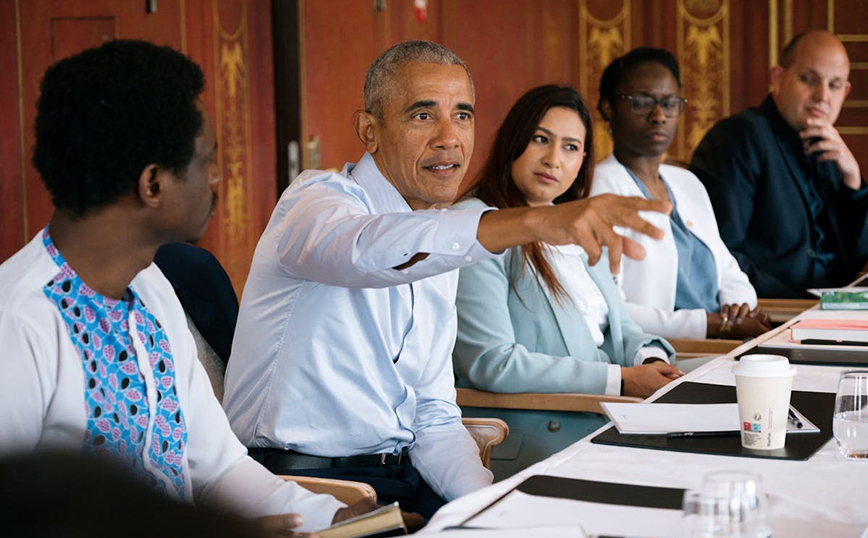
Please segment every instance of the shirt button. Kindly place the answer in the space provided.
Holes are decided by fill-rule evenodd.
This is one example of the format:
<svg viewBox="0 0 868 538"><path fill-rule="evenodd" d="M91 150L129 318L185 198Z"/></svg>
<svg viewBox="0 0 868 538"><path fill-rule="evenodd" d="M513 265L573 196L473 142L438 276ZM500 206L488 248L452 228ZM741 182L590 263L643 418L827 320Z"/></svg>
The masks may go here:
<svg viewBox="0 0 868 538"><path fill-rule="evenodd" d="M693 222L690 220L689 219L686 223L687 227L692 228L693 226Z"/></svg>
<svg viewBox="0 0 868 538"><path fill-rule="evenodd" d="M816 257L816 253L814 249L809 248L807 251L807 256L810 258L814 258Z"/></svg>
<svg viewBox="0 0 868 538"><path fill-rule="evenodd" d="M456 242L452 244L452 249L455 250L459 250L460 248L460 244L457 242Z"/></svg>
<svg viewBox="0 0 868 538"><path fill-rule="evenodd" d="M465 256L464 260L465 259L468 262L472 262L473 260L474 259L470 256Z"/></svg>
<svg viewBox="0 0 868 538"><path fill-rule="evenodd" d="M409 270L408 269L404 269L400 271L403 273L401 274L407 275L409 274Z"/></svg>

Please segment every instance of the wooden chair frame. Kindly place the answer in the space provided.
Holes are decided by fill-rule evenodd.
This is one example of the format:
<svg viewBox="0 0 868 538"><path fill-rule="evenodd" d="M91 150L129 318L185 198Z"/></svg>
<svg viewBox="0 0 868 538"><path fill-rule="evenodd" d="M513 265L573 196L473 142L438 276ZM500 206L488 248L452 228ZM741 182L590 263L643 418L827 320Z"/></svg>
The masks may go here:
<svg viewBox="0 0 868 538"><path fill-rule="evenodd" d="M605 414L600 405L603 402L642 402L641 398L622 396L612 396L592 394L568 393L494 393L465 388L457 388L457 402L460 407L515 409L584 412L590 412L598 414Z"/></svg>
<svg viewBox="0 0 868 538"><path fill-rule="evenodd" d="M743 343L739 340L715 339L694 339L687 338L683 339L668 339L669 343L674 347L677 359L686 359L702 357L706 357L712 355L725 355Z"/></svg>
<svg viewBox="0 0 868 538"><path fill-rule="evenodd" d="M758 304L766 314L768 314L773 324L782 324L806 310L820 303L818 299L762 299L758 299Z"/></svg>
<svg viewBox="0 0 868 538"><path fill-rule="evenodd" d="M509 432L509 428L506 422L497 418L470 418L466 417L462 419L462 423L477 443L480 451L480 457L484 466L490 469L490 464L491 454L493 447L503 442L508 436Z"/></svg>
<svg viewBox="0 0 868 538"><path fill-rule="evenodd" d="M277 475L282 479L295 482L301 486L315 493L330 494L345 504L351 505L365 498L370 498L376 501L377 497L376 492L372 486L366 483L346 480L290 475Z"/></svg>

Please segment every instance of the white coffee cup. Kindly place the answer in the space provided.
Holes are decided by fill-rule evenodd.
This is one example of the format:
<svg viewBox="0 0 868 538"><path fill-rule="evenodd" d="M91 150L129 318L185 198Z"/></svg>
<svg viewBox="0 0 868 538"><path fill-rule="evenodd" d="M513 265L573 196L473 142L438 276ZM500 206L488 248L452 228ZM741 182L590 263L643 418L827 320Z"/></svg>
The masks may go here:
<svg viewBox="0 0 868 538"><path fill-rule="evenodd" d="M790 398L793 378L796 374L796 369L790 365L786 356L756 354L742 356L739 362L733 369L736 379L736 388L741 430L742 447L758 450L770 450L783 448L785 444Z"/></svg>

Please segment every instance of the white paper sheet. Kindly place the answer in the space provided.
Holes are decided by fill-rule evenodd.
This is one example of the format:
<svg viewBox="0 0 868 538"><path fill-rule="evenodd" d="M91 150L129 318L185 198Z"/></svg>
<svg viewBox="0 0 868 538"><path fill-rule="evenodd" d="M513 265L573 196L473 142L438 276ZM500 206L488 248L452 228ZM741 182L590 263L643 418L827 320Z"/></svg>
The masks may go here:
<svg viewBox="0 0 868 538"><path fill-rule="evenodd" d="M425 535L430 537L445 538L526 538L530 537L539 538L589 538L581 526L535 526L531 527L508 529L474 529L452 528L435 533Z"/></svg>
<svg viewBox="0 0 868 538"><path fill-rule="evenodd" d="M620 433L631 434L664 434L672 432L701 432L734 431L741 430L737 403L717 404L677 404L655 403L651 404L602 402L601 405ZM799 428L793 423L788 423L788 433L811 433L821 431L803 415L794 409L803 426Z"/></svg>
<svg viewBox="0 0 868 538"><path fill-rule="evenodd" d="M739 430L739 421L737 403L721 404L671 404L661 403L647 404L609 403L605 402L600 404L621 433L638 434L663 434L671 432L698 432L731 431Z"/></svg>
<svg viewBox="0 0 868 538"><path fill-rule="evenodd" d="M539 526L581 526L587 534L594 535L638 536L660 538L677 538L681 536L682 512L678 510L614 505L530 495L514 490L495 504L465 523L465 526L480 527L492 529L515 529ZM524 536L536 536L536 532L531 532Z"/></svg>

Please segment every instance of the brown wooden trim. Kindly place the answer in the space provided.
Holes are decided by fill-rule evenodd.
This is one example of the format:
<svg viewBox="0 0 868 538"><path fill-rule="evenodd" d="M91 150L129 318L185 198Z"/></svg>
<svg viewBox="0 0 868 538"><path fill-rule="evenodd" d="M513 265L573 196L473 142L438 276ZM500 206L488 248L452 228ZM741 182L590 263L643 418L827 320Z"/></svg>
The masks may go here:
<svg viewBox="0 0 868 538"><path fill-rule="evenodd" d="M586 412L605 414L599 403L606 402L634 403L643 399L633 397L570 393L494 393L458 387L456 399L459 406L467 407L557 411Z"/></svg>
<svg viewBox="0 0 868 538"><path fill-rule="evenodd" d="M300 22L300 0L280 0L273 3L273 28L275 83L275 94L280 97L276 100L276 126L278 167L276 193L278 197L294 178L289 174L288 144L293 140L298 144L299 160L303 151L303 143L301 127L302 95L302 76L301 72L303 59L300 52L301 37Z"/></svg>

